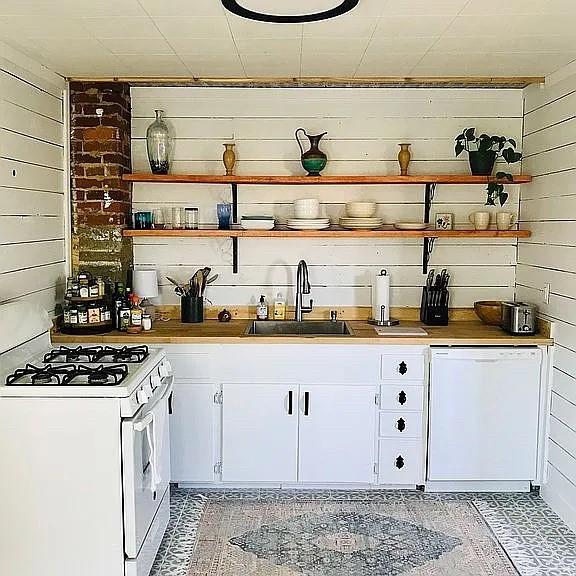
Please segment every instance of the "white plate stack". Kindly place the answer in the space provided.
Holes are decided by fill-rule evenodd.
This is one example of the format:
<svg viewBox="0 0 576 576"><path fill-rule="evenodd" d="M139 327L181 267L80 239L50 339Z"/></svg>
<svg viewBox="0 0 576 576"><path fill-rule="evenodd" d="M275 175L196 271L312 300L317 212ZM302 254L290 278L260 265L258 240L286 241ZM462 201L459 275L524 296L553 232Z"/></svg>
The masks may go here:
<svg viewBox="0 0 576 576"><path fill-rule="evenodd" d="M309 198L310 199L299 199L294 202L294 218L288 219L287 224L288 228L296 230L320 230L330 228L330 218L320 218L320 204L318 200Z"/></svg>
<svg viewBox="0 0 576 576"><path fill-rule="evenodd" d="M346 204L346 216L340 218L339 223L343 228L352 229L373 229L381 227L385 222L382 218L374 216L376 212L376 202L351 202Z"/></svg>

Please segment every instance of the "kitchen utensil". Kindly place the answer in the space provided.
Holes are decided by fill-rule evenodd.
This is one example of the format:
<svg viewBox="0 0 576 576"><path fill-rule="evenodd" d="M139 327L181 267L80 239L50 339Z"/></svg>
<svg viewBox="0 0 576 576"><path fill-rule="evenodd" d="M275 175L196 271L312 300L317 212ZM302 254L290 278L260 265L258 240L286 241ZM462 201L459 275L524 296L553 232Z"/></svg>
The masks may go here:
<svg viewBox="0 0 576 576"><path fill-rule="evenodd" d="M423 323L430 325L447 325L449 311L448 307L449 297L449 293L447 288L450 276L444 267L439 274L435 274L435 270L431 269L428 274L425 287L423 288L420 312L420 318Z"/></svg>
<svg viewBox="0 0 576 576"><path fill-rule="evenodd" d="M176 294L180 296L184 296L187 292L186 288L183 286L178 282L172 278L167 276L166 275L166 279L176 287L175 290Z"/></svg>
<svg viewBox="0 0 576 576"><path fill-rule="evenodd" d="M488 325L500 326L502 321L502 301L478 301L474 303L474 309L476 314L482 322Z"/></svg>
<svg viewBox="0 0 576 576"><path fill-rule="evenodd" d="M319 217L320 209L320 204L319 200L312 198L307 198L305 199L299 199L294 201L294 215L296 219L316 219Z"/></svg>
<svg viewBox="0 0 576 576"><path fill-rule="evenodd" d="M397 222L392 225L399 230L425 230L429 227L429 223L415 222Z"/></svg>
<svg viewBox="0 0 576 576"><path fill-rule="evenodd" d="M216 274L207 279L206 284L207 286L215 281L216 281L219 276L220 275Z"/></svg>
<svg viewBox="0 0 576 576"><path fill-rule="evenodd" d="M484 211L478 211L470 214L469 216L469 220L474 226L475 230L487 230L490 225L490 212Z"/></svg>
<svg viewBox="0 0 576 576"><path fill-rule="evenodd" d="M346 213L348 217L353 218L369 218L373 217L376 212L377 206L375 202L350 202L346 204Z"/></svg>

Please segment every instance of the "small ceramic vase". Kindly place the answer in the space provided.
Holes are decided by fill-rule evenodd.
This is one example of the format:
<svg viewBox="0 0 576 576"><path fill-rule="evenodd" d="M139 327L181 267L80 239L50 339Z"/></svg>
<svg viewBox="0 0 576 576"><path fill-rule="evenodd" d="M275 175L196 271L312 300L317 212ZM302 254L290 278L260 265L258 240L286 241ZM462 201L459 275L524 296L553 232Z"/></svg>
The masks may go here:
<svg viewBox="0 0 576 576"><path fill-rule="evenodd" d="M402 143L398 145L402 148L400 150L398 156L398 161L400 165L401 173L402 176L408 175L408 167L411 159L410 144L408 143Z"/></svg>
<svg viewBox="0 0 576 576"><path fill-rule="evenodd" d="M236 156L234 148L235 144L231 143L224 144L225 150L223 156L223 162L226 169L226 175L230 176L234 174L234 169L236 161Z"/></svg>

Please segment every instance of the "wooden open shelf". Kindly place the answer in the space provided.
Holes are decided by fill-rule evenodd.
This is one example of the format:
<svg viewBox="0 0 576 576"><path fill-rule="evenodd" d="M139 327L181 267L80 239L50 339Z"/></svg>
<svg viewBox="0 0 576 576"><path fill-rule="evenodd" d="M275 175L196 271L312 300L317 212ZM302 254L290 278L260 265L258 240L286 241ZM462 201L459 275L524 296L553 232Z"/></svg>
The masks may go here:
<svg viewBox="0 0 576 576"><path fill-rule="evenodd" d="M325 185L400 184L471 184L484 185L491 181L496 181L494 177L460 174L436 175L410 175L406 176L394 175L312 176L277 176L273 175L265 176L235 175L231 176L213 175L179 174L156 175L149 173L131 173L123 175L123 180L133 182L176 183L234 184L271 185ZM519 184L531 182L532 177L528 175L515 175L513 183L506 180L499 181L505 184Z"/></svg>
<svg viewBox="0 0 576 576"><path fill-rule="evenodd" d="M278 226L271 230L246 230L238 228L227 230L222 230L214 228L193 230L185 229L162 229L136 230L124 229L123 234L127 237L183 237L206 238L222 237L229 238L248 238L252 237L269 238L528 238L532 233L528 230L515 230L501 231L492 229L488 230L441 230L405 231L397 230L391 227L384 227L373 230L347 230L336 225L324 230L308 230L302 231L289 229L283 226Z"/></svg>

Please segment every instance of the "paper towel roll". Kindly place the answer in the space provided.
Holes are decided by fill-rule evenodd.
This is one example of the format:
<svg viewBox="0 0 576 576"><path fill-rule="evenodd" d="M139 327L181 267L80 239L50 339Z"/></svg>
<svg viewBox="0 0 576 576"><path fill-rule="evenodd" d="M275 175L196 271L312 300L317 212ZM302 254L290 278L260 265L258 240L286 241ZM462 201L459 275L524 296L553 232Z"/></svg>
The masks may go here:
<svg viewBox="0 0 576 576"><path fill-rule="evenodd" d="M378 321L382 320L386 322L390 319L390 277L384 269L374 278L372 289L372 315L373 319ZM384 306L384 312L382 315L382 306Z"/></svg>

